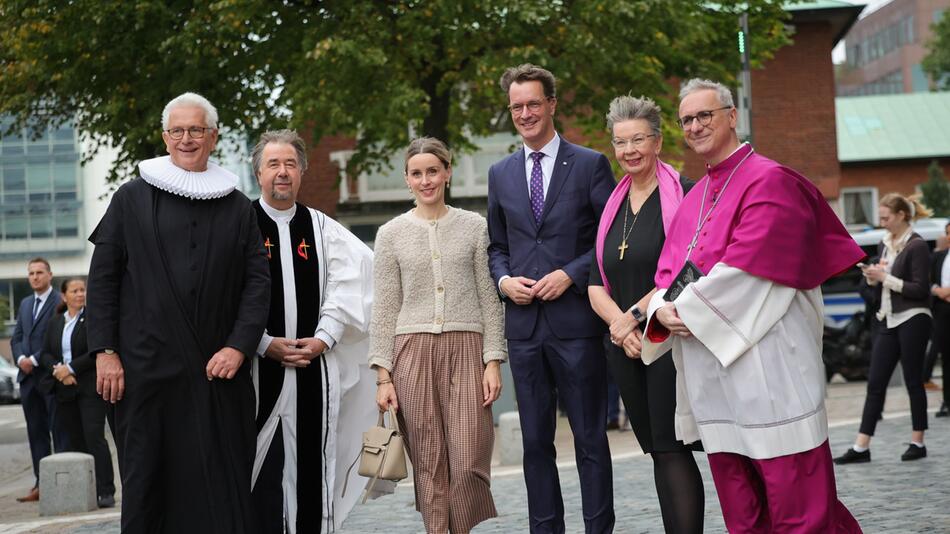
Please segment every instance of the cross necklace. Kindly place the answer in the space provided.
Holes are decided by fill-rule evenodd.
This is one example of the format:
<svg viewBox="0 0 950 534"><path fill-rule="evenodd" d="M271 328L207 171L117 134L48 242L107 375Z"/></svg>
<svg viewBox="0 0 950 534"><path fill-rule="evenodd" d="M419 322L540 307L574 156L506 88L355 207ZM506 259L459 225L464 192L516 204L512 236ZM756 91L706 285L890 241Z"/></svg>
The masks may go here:
<svg viewBox="0 0 950 534"><path fill-rule="evenodd" d="M657 185L655 181L653 186L648 193L644 201L641 205L639 211L634 212L634 217L633 221L628 231L627 227L628 213L633 211L632 196L628 194L629 209L624 211L624 224L621 244L618 248L619 252L619 260L623 262L625 251L629 247L627 241L637 221L640 212L642 212L643 206L653 193L653 191Z"/></svg>

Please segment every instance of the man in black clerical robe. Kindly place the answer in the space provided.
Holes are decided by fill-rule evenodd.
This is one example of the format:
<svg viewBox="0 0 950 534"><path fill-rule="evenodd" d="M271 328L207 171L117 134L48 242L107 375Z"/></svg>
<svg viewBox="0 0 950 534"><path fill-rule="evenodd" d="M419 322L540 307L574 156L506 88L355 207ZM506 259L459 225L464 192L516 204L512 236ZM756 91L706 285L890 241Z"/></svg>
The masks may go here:
<svg viewBox="0 0 950 534"><path fill-rule="evenodd" d="M248 199L236 189L237 176L207 161L217 139L217 110L202 96L187 92L168 103L163 114L163 136L170 156L140 162L140 177L120 186L90 239L95 245L89 276L86 314L89 347L97 362L97 392L115 404L116 437L122 482L122 533L195 533L256 534L250 487L255 437L254 419L255 401L249 368L266 322L270 285L267 262L254 211Z"/></svg>
<svg viewBox="0 0 950 534"><path fill-rule="evenodd" d="M307 162L305 142L292 130L264 132L251 157L261 188L261 199L254 202L270 268L272 285L269 320L257 350L253 379L258 393L257 448L252 479L254 500L262 534L308 534L333 531L341 525L367 481L351 468L360 448L361 433L373 425L378 412L375 403L375 376L367 365L367 341L372 295L372 252L358 238L323 213L295 202Z"/></svg>

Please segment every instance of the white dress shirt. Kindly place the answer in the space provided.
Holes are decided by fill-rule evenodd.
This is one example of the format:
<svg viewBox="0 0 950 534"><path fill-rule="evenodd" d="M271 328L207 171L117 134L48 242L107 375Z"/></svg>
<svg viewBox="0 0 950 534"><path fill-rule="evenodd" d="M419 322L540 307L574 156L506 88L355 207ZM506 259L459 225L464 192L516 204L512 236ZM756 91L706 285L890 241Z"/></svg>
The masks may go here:
<svg viewBox="0 0 950 534"><path fill-rule="evenodd" d="M536 152L541 152L546 155L541 159L541 163L543 187L543 194L545 198L547 194L549 187L560 144L559 134L555 133L554 137L538 151L533 150L524 144L526 177L529 194L531 189L531 176L533 169L534 161L531 155Z"/></svg>
<svg viewBox="0 0 950 534"><path fill-rule="evenodd" d="M70 316L68 310L64 314L65 323L61 340L62 348L63 363L67 366L71 374L76 375L70 364L72 360L71 341L71 337L78 322L79 317L83 314L81 308L75 316Z"/></svg>
<svg viewBox="0 0 950 534"><path fill-rule="evenodd" d="M943 262L941 270L940 279L940 287L950 287L950 253L948 253Z"/></svg>

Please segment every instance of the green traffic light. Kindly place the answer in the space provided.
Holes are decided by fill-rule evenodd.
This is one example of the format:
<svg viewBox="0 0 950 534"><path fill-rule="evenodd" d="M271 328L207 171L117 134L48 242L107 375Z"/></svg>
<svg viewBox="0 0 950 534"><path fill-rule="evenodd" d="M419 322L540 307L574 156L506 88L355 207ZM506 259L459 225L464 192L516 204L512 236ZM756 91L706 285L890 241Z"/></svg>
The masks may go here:
<svg viewBox="0 0 950 534"><path fill-rule="evenodd" d="M738 50L740 54L744 55L745 53L745 37L744 32L740 30L738 33Z"/></svg>

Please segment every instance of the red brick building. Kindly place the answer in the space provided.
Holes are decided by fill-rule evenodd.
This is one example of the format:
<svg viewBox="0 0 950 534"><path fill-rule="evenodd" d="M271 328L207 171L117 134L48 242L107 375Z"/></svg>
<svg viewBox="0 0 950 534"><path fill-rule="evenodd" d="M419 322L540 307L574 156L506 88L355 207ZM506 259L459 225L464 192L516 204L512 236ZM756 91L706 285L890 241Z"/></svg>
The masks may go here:
<svg viewBox="0 0 950 534"><path fill-rule="evenodd" d="M877 225L877 199L890 192L898 192L905 195L915 194L919 186L928 179L927 169L933 160L940 164L945 176L950 177L950 130L946 127L950 120L950 92L848 97L836 98L839 159L841 163L841 192L839 205L844 222L853 225Z"/></svg>
<svg viewBox="0 0 950 534"><path fill-rule="evenodd" d="M759 152L798 170L815 182L828 199L837 199L841 174L835 139L835 86L831 50L855 21L862 8L843 1L822 0L792 5L789 9L793 43L779 50L763 69L753 70L751 78L751 120L754 144ZM341 192L339 165L345 162L354 144L350 139L332 138L323 140L311 153L311 169L307 172L301 194L302 201L337 216L363 239L372 240L377 226L408 207L409 203L395 157L393 172L350 179ZM460 159L455 165L456 178L453 182L453 204L484 212L488 165L502 157L517 138L504 133L483 140L483 151ZM698 178L704 174L703 163L685 146L679 158L684 161L684 175ZM580 142L568 131L565 138ZM455 188L460 180L462 188Z"/></svg>

